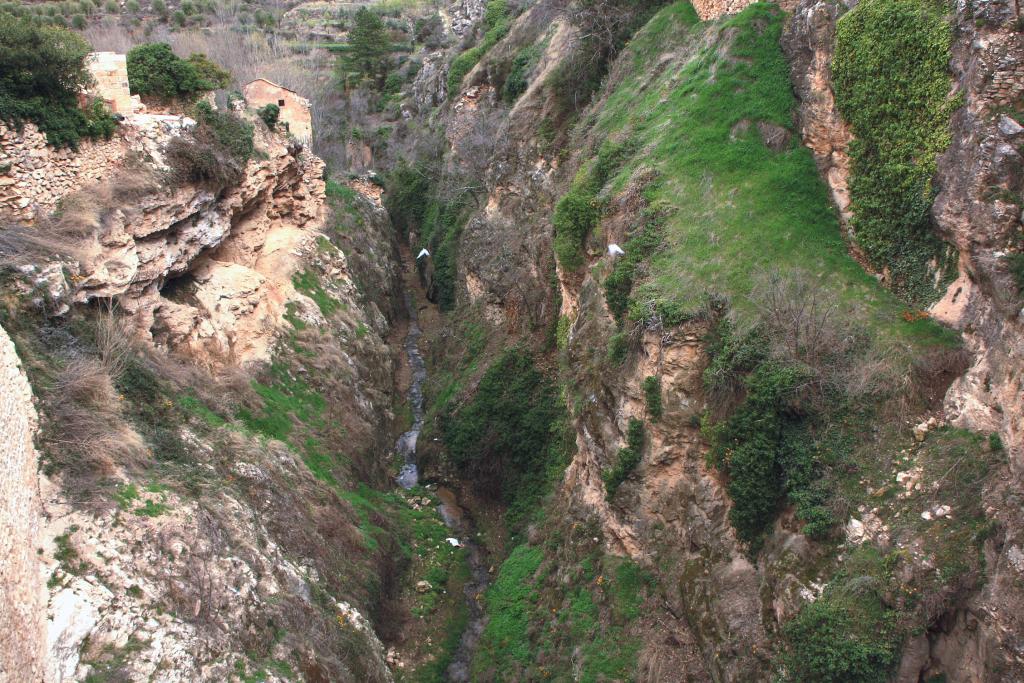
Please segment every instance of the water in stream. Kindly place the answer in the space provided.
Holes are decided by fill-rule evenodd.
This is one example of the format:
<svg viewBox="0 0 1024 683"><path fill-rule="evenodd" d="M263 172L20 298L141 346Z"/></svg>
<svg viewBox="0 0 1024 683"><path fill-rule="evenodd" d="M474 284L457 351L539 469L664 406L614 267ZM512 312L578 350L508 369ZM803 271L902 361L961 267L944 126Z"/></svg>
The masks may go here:
<svg viewBox="0 0 1024 683"><path fill-rule="evenodd" d="M413 423L410 429L401 435L396 444L396 449L403 459L403 465L397 478L397 483L406 490L418 485L419 475L416 459L416 449L418 437L423 425L424 415L424 406L423 385L426 379L426 366L418 346L422 332L418 325L417 308L408 290L405 294L405 302L409 318L409 327L404 346L412 376L408 395L413 417Z"/></svg>
<svg viewBox="0 0 1024 683"><path fill-rule="evenodd" d="M489 584L487 551L473 540L474 530L470 515L459 504L455 493L441 486L437 491L440 502L438 513L465 550L471 575L464 586L464 594L469 614L468 622L445 675L445 680L455 683L468 683L470 679L470 664L472 656L484 628L485 616L481 600ZM416 304L408 289L404 297L409 319L409 327L404 346L411 371L411 380L408 395L413 417L412 427L400 436L396 443L396 449L403 459L403 464L396 481L402 488L409 489L419 484L419 473L416 457L417 441L424 422L424 403L423 386L427 377L426 365L418 346L422 332L418 324Z"/></svg>

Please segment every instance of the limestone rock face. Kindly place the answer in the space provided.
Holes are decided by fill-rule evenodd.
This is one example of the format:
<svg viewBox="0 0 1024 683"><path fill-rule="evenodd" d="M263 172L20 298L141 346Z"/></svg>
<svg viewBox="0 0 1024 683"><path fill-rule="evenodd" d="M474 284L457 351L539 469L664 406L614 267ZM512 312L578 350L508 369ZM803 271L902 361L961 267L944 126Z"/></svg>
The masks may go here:
<svg viewBox="0 0 1024 683"><path fill-rule="evenodd" d="M852 136L849 125L843 120L837 108L831 85L831 64L834 48L836 22L844 5L853 6L853 2L826 2L806 0L797 6L783 36L782 45L791 63L792 80L800 102L801 134L804 142L813 152L819 171L827 183L843 223L846 227L851 219L849 188L850 160L848 151Z"/></svg>
<svg viewBox="0 0 1024 683"><path fill-rule="evenodd" d="M1012 2L995 0L975 4L971 13L963 2L957 4L951 69L965 105L952 117L952 145L939 159L934 185L938 192L931 214L940 236L958 249L960 274L929 312L934 318L961 331L972 360L969 369L952 383L944 399L945 417L955 425L984 433L998 432L1010 459L999 483L986 492L987 514L1006 531L998 546L1017 548L1024 535L1024 518L1009 491L1019 488L1024 456L1024 395L1020 390L1019 370L1024 354L1022 303L1005 257L1018 249L1024 191L1024 161L1019 150L1023 129L1015 120L999 113L1023 93L1024 39L1012 27L1016 12ZM996 671L1007 680L1022 677L1018 657L1024 625L1019 616L1024 597L1020 587L1022 568L991 547L986 554L988 581L982 590L967 600L964 609L946 615L927 639L917 638L906 644L897 680L919 680L941 670L951 681L987 680ZM835 108L829 70L836 22L843 8L855 4L844 0L804 0L797 6L782 43L792 62L792 79L801 103L801 123L805 142L812 150L846 223L848 219L849 132ZM874 535L867 518L851 519L846 533L853 543ZM896 478L909 491L916 481L911 471ZM942 507L922 512L923 520L943 516ZM927 439L927 424L914 428L915 439Z"/></svg>
<svg viewBox="0 0 1024 683"><path fill-rule="evenodd" d="M37 455L33 442L37 421L31 388L22 370L14 345L4 330L0 327L0 438L3 454L0 458L0 558L0 631L5 635L0 641L0 680L16 682L40 681L44 670L46 645L45 634L46 606L42 566L36 550L40 547L40 504L37 479Z"/></svg>
<svg viewBox="0 0 1024 683"><path fill-rule="evenodd" d="M304 254L311 252L325 216L321 160L269 136L265 138L266 158L250 160L243 182L220 196L202 187L189 185L166 192L153 191L131 205L119 207L105 216L104 224L80 265L73 299L81 303L97 298L114 298L130 313L141 336L158 345L186 353L208 366L267 360L289 300L305 310L316 310L310 299L295 290L291 280ZM339 268L344 269L344 256L338 253Z"/></svg>

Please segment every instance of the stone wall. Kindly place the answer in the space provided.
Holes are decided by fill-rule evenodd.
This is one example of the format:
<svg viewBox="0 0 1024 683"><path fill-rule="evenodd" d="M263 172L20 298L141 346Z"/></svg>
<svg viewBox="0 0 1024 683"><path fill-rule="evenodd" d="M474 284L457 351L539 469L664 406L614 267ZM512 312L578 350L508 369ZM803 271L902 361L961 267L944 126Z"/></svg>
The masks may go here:
<svg viewBox="0 0 1024 683"><path fill-rule="evenodd" d="M132 114L132 101L129 86L126 62L126 55L109 52L95 52L89 54L86 60L86 66L94 81L88 92L92 96L103 100L111 111L118 114L127 115Z"/></svg>
<svg viewBox="0 0 1024 683"><path fill-rule="evenodd" d="M60 199L90 182L107 177L119 168L131 152L151 156L158 161L162 158L161 151L167 140L193 121L185 117L141 114L127 117L110 140L83 141L77 151L67 148L57 149L47 144L45 135L32 123L25 123L20 131L0 123L0 216L30 222L40 215L52 211Z"/></svg>
<svg viewBox="0 0 1024 683"><path fill-rule="evenodd" d="M41 681L46 628L46 598L41 563L38 556L40 509L37 475L37 456L33 443L37 419L30 386L22 370L12 342L5 331L0 327L0 441L3 445L3 455L0 459L0 592L0 680L12 683Z"/></svg>
<svg viewBox="0 0 1024 683"><path fill-rule="evenodd" d="M724 15L737 13L758 0L693 0L693 4L699 16L703 20L715 19ZM777 4L787 11L791 11L799 4L797 0L778 0Z"/></svg>

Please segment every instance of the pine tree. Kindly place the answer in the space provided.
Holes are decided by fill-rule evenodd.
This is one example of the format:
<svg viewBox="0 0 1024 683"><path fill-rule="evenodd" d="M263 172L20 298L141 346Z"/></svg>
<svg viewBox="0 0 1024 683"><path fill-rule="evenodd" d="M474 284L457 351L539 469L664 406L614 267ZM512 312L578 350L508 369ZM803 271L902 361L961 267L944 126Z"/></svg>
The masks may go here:
<svg viewBox="0 0 1024 683"><path fill-rule="evenodd" d="M363 78L372 78L382 85L387 69L389 43L383 22L378 15L363 7L356 11L354 25L349 35L349 51L344 57L342 66L345 72L358 74Z"/></svg>

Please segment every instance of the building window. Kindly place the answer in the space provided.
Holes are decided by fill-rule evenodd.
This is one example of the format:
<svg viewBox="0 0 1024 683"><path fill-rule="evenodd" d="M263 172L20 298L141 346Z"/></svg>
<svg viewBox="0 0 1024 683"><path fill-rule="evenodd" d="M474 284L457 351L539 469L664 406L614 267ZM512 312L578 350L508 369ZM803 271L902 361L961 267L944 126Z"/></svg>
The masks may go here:
<svg viewBox="0 0 1024 683"><path fill-rule="evenodd" d="M278 102L278 106L280 107L284 107L285 105L285 100L283 99L279 99Z"/></svg>

